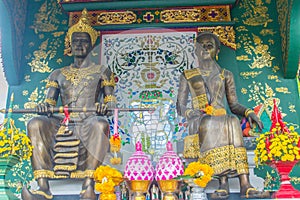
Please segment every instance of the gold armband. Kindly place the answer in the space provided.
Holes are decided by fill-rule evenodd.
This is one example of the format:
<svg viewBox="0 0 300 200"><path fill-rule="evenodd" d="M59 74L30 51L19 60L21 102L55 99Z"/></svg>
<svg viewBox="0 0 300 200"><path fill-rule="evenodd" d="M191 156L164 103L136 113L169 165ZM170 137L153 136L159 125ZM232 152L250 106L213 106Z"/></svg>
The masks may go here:
<svg viewBox="0 0 300 200"><path fill-rule="evenodd" d="M187 109L185 112L185 117L188 117L189 115L193 110L191 109Z"/></svg>
<svg viewBox="0 0 300 200"><path fill-rule="evenodd" d="M46 88L54 87L55 88L59 88L58 83L55 81L48 81L46 85Z"/></svg>
<svg viewBox="0 0 300 200"><path fill-rule="evenodd" d="M104 99L104 103L112 102L116 102L116 97L112 95L107 95Z"/></svg>
<svg viewBox="0 0 300 200"><path fill-rule="evenodd" d="M49 98L47 98L47 100L46 98L44 102L49 104L50 105L55 106L57 102L56 100Z"/></svg>
<svg viewBox="0 0 300 200"><path fill-rule="evenodd" d="M245 117L249 117L247 116L251 113L253 113L255 112L251 109L246 109L245 113Z"/></svg>
<svg viewBox="0 0 300 200"><path fill-rule="evenodd" d="M115 85L114 76L112 72L110 79L111 80L103 80L103 87L106 86L110 86L115 87L116 83Z"/></svg>

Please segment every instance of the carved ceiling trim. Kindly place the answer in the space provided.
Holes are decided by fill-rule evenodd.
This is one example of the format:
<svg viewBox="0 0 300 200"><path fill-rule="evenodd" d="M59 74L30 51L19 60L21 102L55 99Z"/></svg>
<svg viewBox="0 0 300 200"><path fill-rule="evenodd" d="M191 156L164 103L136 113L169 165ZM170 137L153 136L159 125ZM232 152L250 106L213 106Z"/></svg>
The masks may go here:
<svg viewBox="0 0 300 200"><path fill-rule="evenodd" d="M230 7L229 5L222 5L220 6L202 6L186 8L166 9L147 9L145 10L137 9L121 11L108 11L98 10L88 11L90 18L90 24L93 26L131 24L158 24L176 23L205 22L209 23L212 22L231 22ZM69 26L70 26L78 22L82 11L75 11L68 14L70 15L69 22Z"/></svg>
<svg viewBox="0 0 300 200"><path fill-rule="evenodd" d="M218 26L214 27L198 27L198 32L202 32L207 31L211 32L217 35L222 44L231 48L235 50L236 50L235 36L235 32L233 26Z"/></svg>

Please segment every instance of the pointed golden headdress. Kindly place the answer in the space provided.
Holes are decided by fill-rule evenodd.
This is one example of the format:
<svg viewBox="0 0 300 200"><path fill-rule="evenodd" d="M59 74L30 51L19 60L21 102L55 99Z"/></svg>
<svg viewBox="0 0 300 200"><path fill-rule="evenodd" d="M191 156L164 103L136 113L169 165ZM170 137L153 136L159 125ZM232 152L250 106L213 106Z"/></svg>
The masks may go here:
<svg viewBox="0 0 300 200"><path fill-rule="evenodd" d="M92 45L93 47L95 43L99 34L98 33L93 27L89 24L88 13L85 7L84 10L83 9L82 14L78 22L74 25L70 27L67 33L66 38L65 44L67 49L68 49L67 46L71 44L70 43L72 40L72 34L75 32L84 32L89 34L91 39ZM66 54L66 49L65 52Z"/></svg>

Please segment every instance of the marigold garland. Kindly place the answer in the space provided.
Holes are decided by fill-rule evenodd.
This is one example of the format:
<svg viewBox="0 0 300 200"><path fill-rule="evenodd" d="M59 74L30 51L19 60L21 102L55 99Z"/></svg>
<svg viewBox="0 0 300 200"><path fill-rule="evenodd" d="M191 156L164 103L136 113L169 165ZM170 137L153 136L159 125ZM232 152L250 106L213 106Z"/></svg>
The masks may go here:
<svg viewBox="0 0 300 200"><path fill-rule="evenodd" d="M119 152L121 147L121 138L119 134L115 134L111 136L109 141L111 146L111 152Z"/></svg>
<svg viewBox="0 0 300 200"><path fill-rule="evenodd" d="M121 157L120 159L117 155L117 152L119 152L121 148L121 144L122 140L121 141L121 137L117 132L111 136L109 141L110 143L110 150L112 154L113 152L113 156L110 160L110 163L113 165L117 165L121 163Z"/></svg>
<svg viewBox="0 0 300 200"><path fill-rule="evenodd" d="M191 162L186 169L185 168L184 175L186 176L188 175L192 177L195 184L196 184L199 186L204 188L212 178L212 176L214 173L213 169L208 165L207 164L203 164L198 161L199 162Z"/></svg>
<svg viewBox="0 0 300 200"><path fill-rule="evenodd" d="M110 194L114 192L114 187L118 185L122 182L123 178L122 174L116 169L109 166L103 166L101 165L95 170L94 175L94 179L96 183L95 185L95 189L102 194Z"/></svg>

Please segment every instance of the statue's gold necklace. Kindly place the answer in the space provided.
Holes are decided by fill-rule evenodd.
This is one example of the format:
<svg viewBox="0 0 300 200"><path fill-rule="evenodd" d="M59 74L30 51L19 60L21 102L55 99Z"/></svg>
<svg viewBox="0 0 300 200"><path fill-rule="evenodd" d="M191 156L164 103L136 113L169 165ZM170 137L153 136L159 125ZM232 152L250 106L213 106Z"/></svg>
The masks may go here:
<svg viewBox="0 0 300 200"><path fill-rule="evenodd" d="M91 66L84 68L74 68L72 64L69 68L67 67L61 69L61 73L67 78L65 79L70 81L72 85L76 86L81 83L83 79L89 80L93 80L94 78L94 77L90 75L100 72L100 67L96 66L93 63Z"/></svg>

